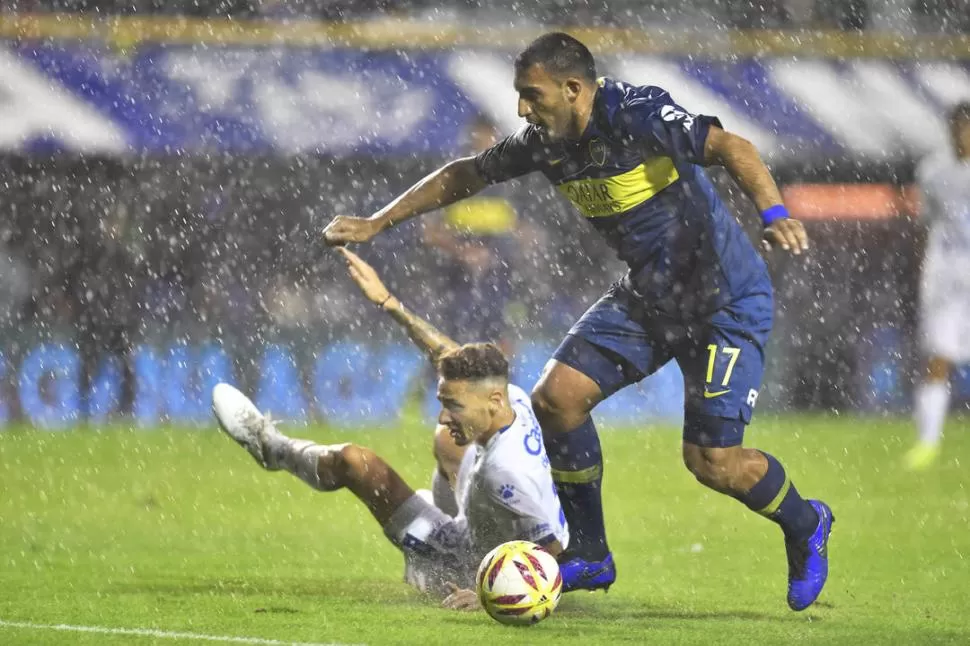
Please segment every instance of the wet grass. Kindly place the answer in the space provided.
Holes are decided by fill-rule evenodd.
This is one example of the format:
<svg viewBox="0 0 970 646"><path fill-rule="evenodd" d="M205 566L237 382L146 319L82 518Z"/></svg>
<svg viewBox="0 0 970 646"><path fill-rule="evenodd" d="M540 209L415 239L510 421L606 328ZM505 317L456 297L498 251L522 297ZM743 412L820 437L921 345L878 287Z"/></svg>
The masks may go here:
<svg viewBox="0 0 970 646"><path fill-rule="evenodd" d="M289 641L386 644L643 643L751 644L756 643L965 643L970 641L970 496L966 467L970 462L967 419L950 422L944 458L935 469L910 475L898 466L912 433L906 420L823 417L762 418L749 434L750 444L775 454L788 467L800 492L829 501L838 519L831 547L832 576L820 602L804 613L790 613L784 602L786 566L780 533L772 524L746 511L740 504L700 488L681 466L677 431L660 428L645 432L605 428L607 522L621 577L609 594L568 594L555 616L533 629L506 629L482 615L444 611L401 583L402 561L350 493L317 494L289 475L262 472L243 451L213 429L87 430L51 433L20 429L0 434L0 621L150 629ZM408 422L401 428L360 432L312 429L300 434L326 442L354 441L374 447L415 486L426 486L432 467L429 430ZM158 636L92 634L0 625L0 643L174 643Z"/></svg>

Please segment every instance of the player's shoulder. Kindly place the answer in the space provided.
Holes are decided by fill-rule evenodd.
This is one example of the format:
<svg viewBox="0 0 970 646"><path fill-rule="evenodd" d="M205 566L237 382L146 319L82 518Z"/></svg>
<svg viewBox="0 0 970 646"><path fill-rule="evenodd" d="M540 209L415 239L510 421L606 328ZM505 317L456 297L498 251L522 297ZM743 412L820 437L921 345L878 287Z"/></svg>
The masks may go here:
<svg viewBox="0 0 970 646"><path fill-rule="evenodd" d="M513 407L517 404L524 405L531 409L531 397L524 389L513 383L509 383L507 392L509 400Z"/></svg>
<svg viewBox="0 0 970 646"><path fill-rule="evenodd" d="M540 427L532 407L530 395L523 389L510 383L508 387L509 403L515 414L515 419L511 424L500 432L499 436L489 443L486 458L490 468L505 468L520 469L522 462L542 453L543 447Z"/></svg>
<svg viewBox="0 0 970 646"><path fill-rule="evenodd" d="M921 184L925 184L931 182L933 178L946 169L954 164L954 156L948 151L938 151L925 156L917 163L915 175L917 182Z"/></svg>
<svg viewBox="0 0 970 646"><path fill-rule="evenodd" d="M661 87L650 85L635 85L625 82L604 77L598 80L600 90L601 102L597 117L602 129L614 132L622 137L632 126L637 129L636 124L641 124L656 119L663 119L665 110L672 109L673 101L667 91Z"/></svg>
<svg viewBox="0 0 970 646"><path fill-rule="evenodd" d="M507 140L524 147L531 148L542 146L543 144L540 134L536 126L527 123L523 125L511 134Z"/></svg>
<svg viewBox="0 0 970 646"><path fill-rule="evenodd" d="M668 92L663 88L652 85L636 85L627 82L606 77L601 77L598 82L604 105L607 111L614 118L619 115L633 113L644 115L659 113L663 106L671 104L672 100Z"/></svg>

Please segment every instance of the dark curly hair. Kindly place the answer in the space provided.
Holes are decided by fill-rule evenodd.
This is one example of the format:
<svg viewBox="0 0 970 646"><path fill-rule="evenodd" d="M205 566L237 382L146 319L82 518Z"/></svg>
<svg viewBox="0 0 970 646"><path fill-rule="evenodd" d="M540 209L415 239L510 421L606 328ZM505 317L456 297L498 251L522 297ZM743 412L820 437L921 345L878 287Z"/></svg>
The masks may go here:
<svg viewBox="0 0 970 646"><path fill-rule="evenodd" d="M508 360L500 348L495 343L474 343L463 345L445 353L438 359L437 366L439 375L446 380L465 380L476 381L493 378L500 378L507 381L509 374L509 365Z"/></svg>

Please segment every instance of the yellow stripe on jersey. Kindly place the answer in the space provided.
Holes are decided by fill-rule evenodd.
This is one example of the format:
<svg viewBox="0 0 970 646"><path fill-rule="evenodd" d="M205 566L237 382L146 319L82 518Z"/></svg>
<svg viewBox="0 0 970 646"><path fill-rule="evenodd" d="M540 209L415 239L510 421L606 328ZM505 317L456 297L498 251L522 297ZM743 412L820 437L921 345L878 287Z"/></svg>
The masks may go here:
<svg viewBox="0 0 970 646"><path fill-rule="evenodd" d="M602 464L597 465L576 471L570 471L551 469L553 481L557 483L572 484L583 484L593 482L602 476Z"/></svg>
<svg viewBox="0 0 970 646"><path fill-rule="evenodd" d="M658 157L650 160L629 171L610 177L575 180L558 185L557 189L571 201L586 218L603 217L625 212L641 204L678 180L679 175L670 157Z"/></svg>
<svg viewBox="0 0 970 646"><path fill-rule="evenodd" d="M476 235L497 235L511 232L516 227L517 215L509 202L505 199L497 197L476 197L459 202L445 209L445 222L460 233Z"/></svg>

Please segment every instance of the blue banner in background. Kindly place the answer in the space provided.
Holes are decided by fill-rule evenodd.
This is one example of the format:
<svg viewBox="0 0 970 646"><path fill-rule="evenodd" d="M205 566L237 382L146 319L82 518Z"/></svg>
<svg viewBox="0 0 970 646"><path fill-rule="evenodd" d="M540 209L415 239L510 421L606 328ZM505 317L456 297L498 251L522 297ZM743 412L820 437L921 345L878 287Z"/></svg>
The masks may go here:
<svg viewBox="0 0 970 646"><path fill-rule="evenodd" d="M91 42L22 41L0 45L0 86L6 90L0 148L34 151L66 149L106 153L226 153L452 155L462 150L462 129L476 113L487 114L509 133L523 123L517 115L509 53L483 50L370 50L272 46L216 46L146 43L122 52ZM887 60L758 59L708 60L668 56L601 56L598 71L631 83L662 86L690 112L718 115L727 128L749 138L765 155L779 157L847 153L880 158L922 155L946 143L946 107L970 97L970 67L960 62L901 63Z"/></svg>
<svg viewBox="0 0 970 646"><path fill-rule="evenodd" d="M398 419L416 385L429 379L426 358L409 345L368 345L341 341L313 354L310 366L301 366L298 359L309 355L305 348L295 349L280 345L267 345L255 360L259 377L254 392L248 393L259 408L291 423L322 422L344 427L365 427L392 423ZM133 414L136 424L149 428L163 422L187 425L212 425L210 391L219 382L237 383L229 356L219 345L191 346L177 344L162 348L138 347L133 360L135 391ZM25 355L16 377L17 395L26 420L41 429L67 429L83 419L79 379L81 364L77 352L65 344L51 343L36 346ZM672 362L658 373L610 398L596 410L597 421L609 424L641 426L660 422L678 424L682 418L683 385L679 369ZM121 366L106 362L95 379L89 403L89 419L94 423L104 422L117 411L122 385ZM512 381L530 391L554 347L525 343L517 350L512 369ZM424 383L427 395L421 408L429 425L437 418L439 409L433 383ZM5 411L0 410L0 424L6 420Z"/></svg>
<svg viewBox="0 0 970 646"><path fill-rule="evenodd" d="M317 352L270 343L253 360L256 379L250 395L259 408L291 423L325 423L349 428L391 424L400 418L410 396L424 390L420 409L429 425L438 417L439 407L425 356L406 344L363 344L346 341L324 347ZM164 423L195 426L211 425L210 394L215 383L226 382L240 386L231 360L224 348L215 343L198 346L175 344L164 347L139 346L133 358L135 394L132 411L135 424L148 428ZM63 343L45 343L29 349L16 369L0 356L0 370L14 370L12 382L26 421L37 427L52 430L69 429L83 419L80 380L81 361L75 349ZM657 373L603 401L593 412L599 424L636 428L659 424L680 425L684 392L681 372L673 361ZM871 413L904 412L901 367L892 358L892 346L866 361L859 376L860 410ZM105 362L91 387L88 420L102 424L117 414L122 386L121 365ZM512 360L512 381L528 391L536 382L555 345L525 342L519 344ZM970 400L970 366L955 372L952 382L955 403ZM9 421L9 405L0 397L0 428Z"/></svg>
<svg viewBox="0 0 970 646"><path fill-rule="evenodd" d="M82 141L65 141L58 127L43 128L35 120L36 129L25 141L25 148L51 146L59 142L68 147L97 147L109 152L136 150L159 152L228 152L243 154L275 152L344 154L357 151L379 154L457 153L463 126L477 112L446 72L443 58L429 53L364 52L353 50L327 50L150 45L139 48L129 57L88 45L23 44L13 50L29 65L8 73L8 86L37 70L76 99L59 113L49 110L51 119L67 121L71 111L85 111L95 123L84 126ZM24 123L32 123L24 110Z"/></svg>

